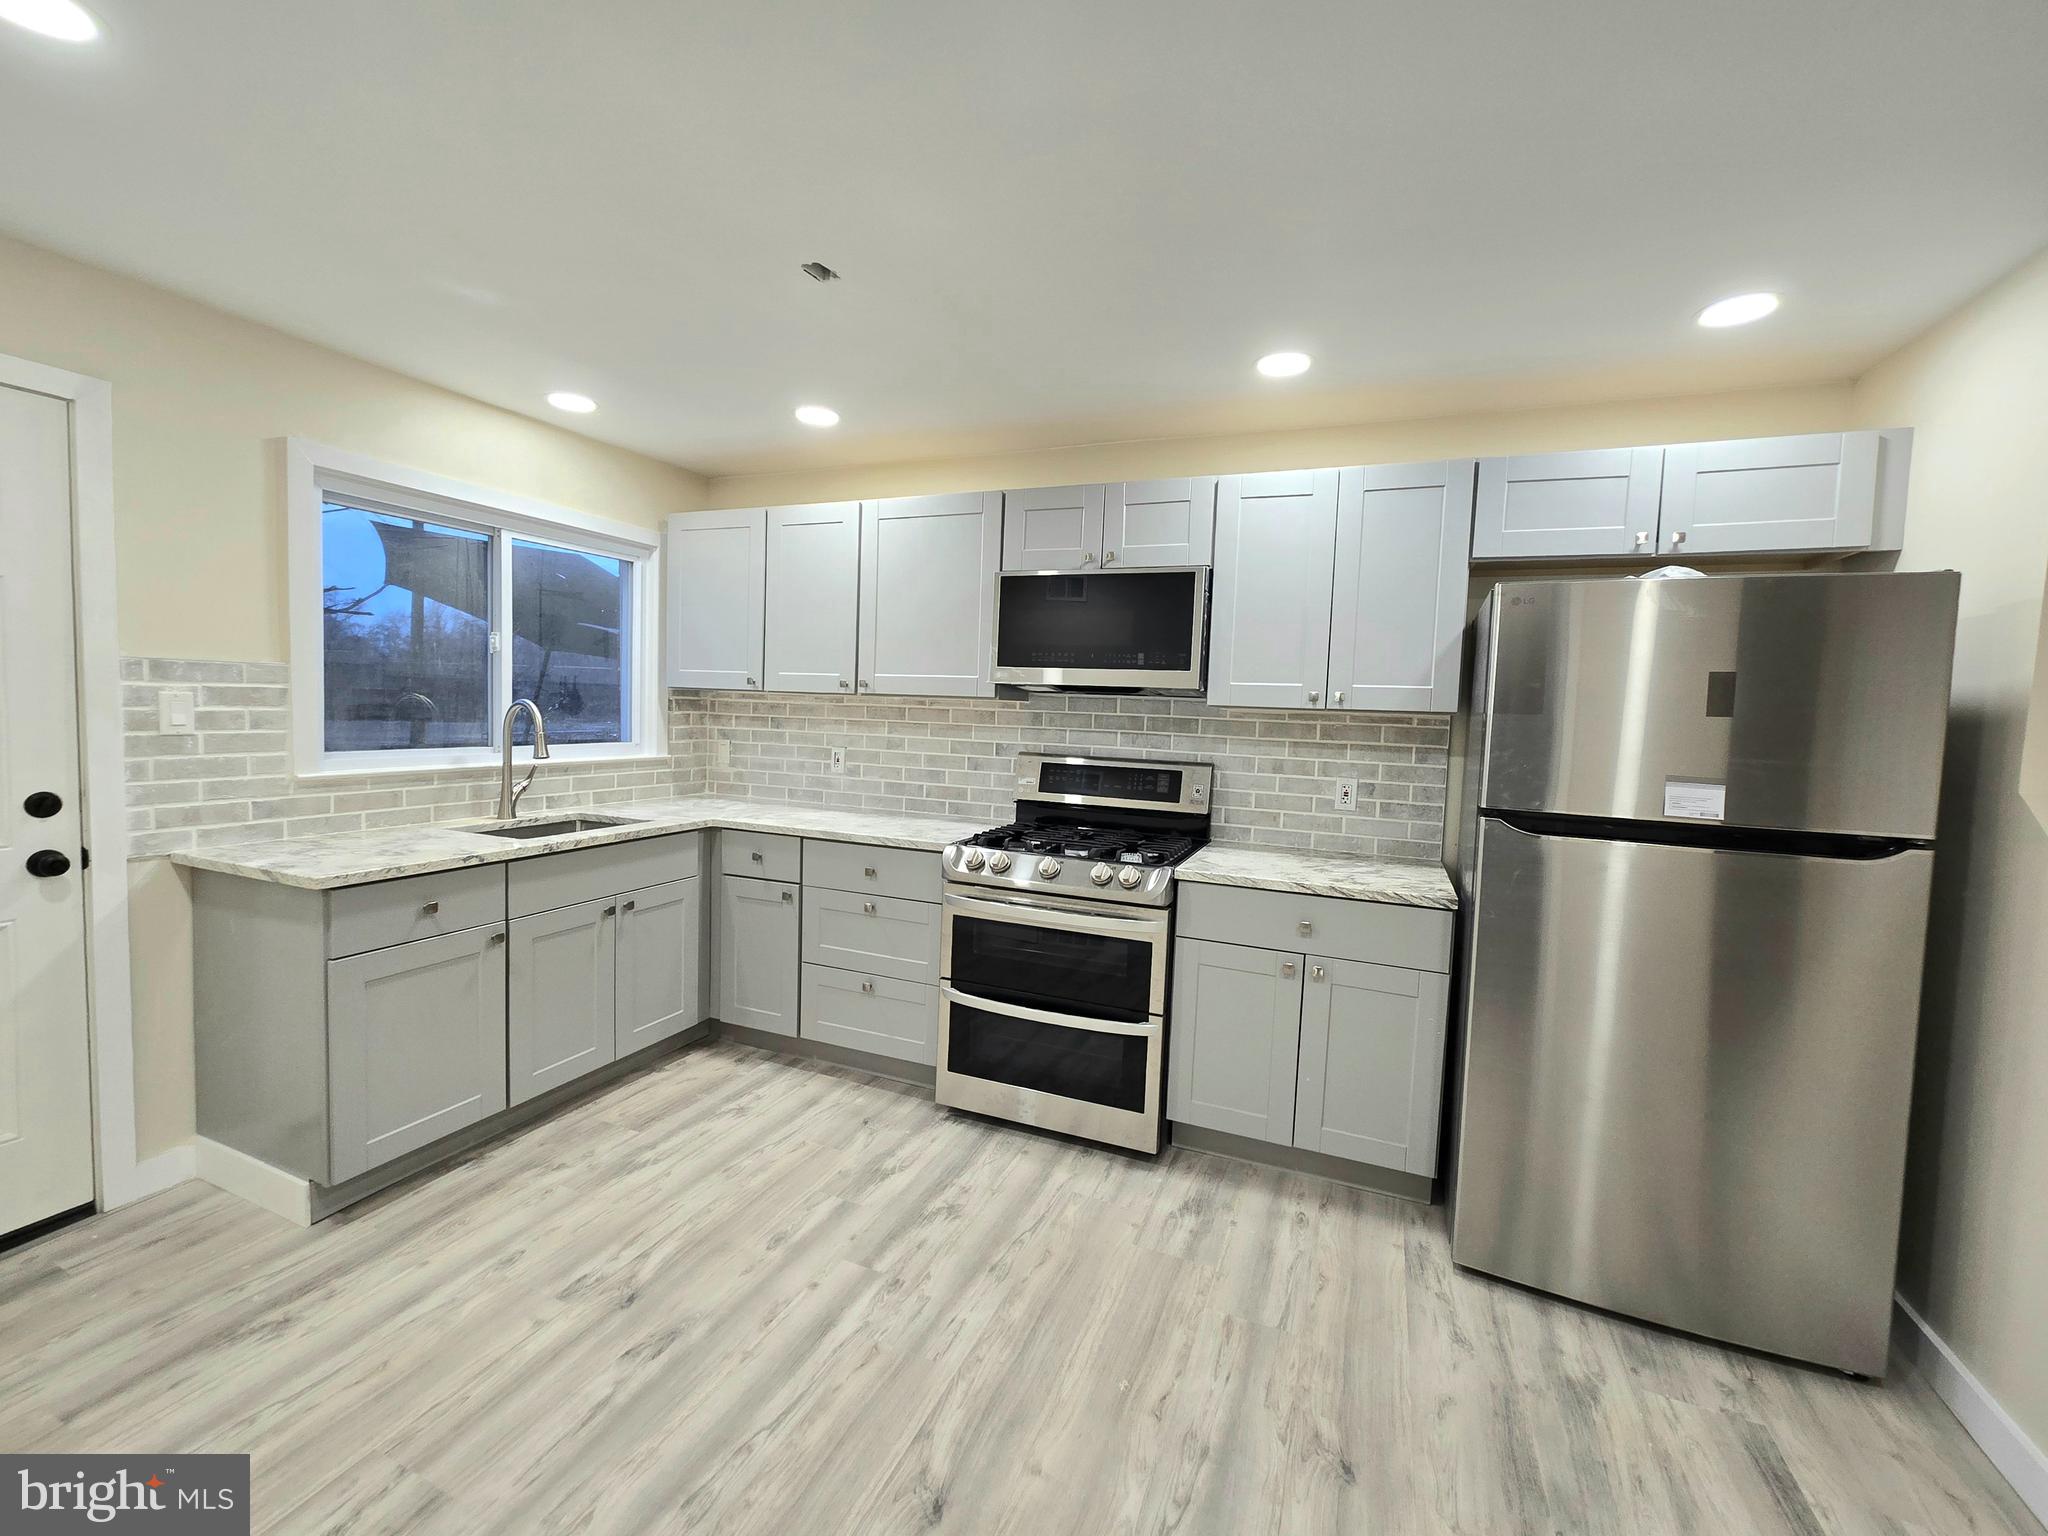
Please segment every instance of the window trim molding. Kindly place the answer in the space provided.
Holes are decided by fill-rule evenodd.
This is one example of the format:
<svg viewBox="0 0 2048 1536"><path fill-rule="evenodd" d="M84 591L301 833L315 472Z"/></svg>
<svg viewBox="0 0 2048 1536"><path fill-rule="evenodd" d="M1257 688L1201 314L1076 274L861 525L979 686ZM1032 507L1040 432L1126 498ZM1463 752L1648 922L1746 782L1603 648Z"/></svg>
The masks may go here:
<svg viewBox="0 0 2048 1536"><path fill-rule="evenodd" d="M501 747L422 748L391 752L337 753L325 749L321 507L325 493L336 492L391 506L393 492L404 493L398 508L545 542L574 544L633 562L630 696L634 722L633 739L616 743L565 744L554 747L550 760L604 762L656 759L667 756L659 579L661 530L592 515L519 494L492 489L301 438L286 438L285 449L291 733L294 776L303 779L412 774L497 767ZM493 572L502 598L510 573Z"/></svg>

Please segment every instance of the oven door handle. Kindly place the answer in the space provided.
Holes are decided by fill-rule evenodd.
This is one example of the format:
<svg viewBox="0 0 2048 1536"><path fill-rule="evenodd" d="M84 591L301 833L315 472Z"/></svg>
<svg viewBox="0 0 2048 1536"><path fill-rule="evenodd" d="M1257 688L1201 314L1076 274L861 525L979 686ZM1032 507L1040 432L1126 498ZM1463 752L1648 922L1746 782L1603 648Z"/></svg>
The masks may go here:
<svg viewBox="0 0 2048 1536"><path fill-rule="evenodd" d="M960 991L948 982L939 989L946 1000L984 1011L1000 1014L1031 1022L1103 1033L1143 1037L1157 1037L1163 1026L1156 1020L1140 1023L1095 1019L1037 1009L989 999Z"/></svg>
<svg viewBox="0 0 2048 1536"><path fill-rule="evenodd" d="M1144 916L1083 912L1026 900L961 895L949 892L944 895L943 907L946 912L1001 921L1018 922L1029 921L1045 927L1125 938L1164 941L1170 928L1165 912Z"/></svg>

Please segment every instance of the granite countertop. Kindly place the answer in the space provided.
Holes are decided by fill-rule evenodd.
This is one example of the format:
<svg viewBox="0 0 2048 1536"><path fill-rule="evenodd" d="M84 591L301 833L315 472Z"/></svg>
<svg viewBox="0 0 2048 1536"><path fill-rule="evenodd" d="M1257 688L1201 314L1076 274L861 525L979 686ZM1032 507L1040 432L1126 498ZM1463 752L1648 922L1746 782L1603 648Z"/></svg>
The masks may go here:
<svg viewBox="0 0 2048 1536"><path fill-rule="evenodd" d="M555 836L522 840L487 835L464 823L444 823L182 850L168 856L182 866L307 889L322 890L618 843L649 836L721 828L933 851L985 828L984 822L881 811L843 810L737 798L688 796L582 808L581 814L621 818L622 824ZM522 821L580 814L573 808L523 815Z"/></svg>
<svg viewBox="0 0 2048 1536"><path fill-rule="evenodd" d="M1189 882L1245 887L1456 911L1459 902L1449 875L1440 864L1389 860L1212 843L1175 868L1176 879Z"/></svg>

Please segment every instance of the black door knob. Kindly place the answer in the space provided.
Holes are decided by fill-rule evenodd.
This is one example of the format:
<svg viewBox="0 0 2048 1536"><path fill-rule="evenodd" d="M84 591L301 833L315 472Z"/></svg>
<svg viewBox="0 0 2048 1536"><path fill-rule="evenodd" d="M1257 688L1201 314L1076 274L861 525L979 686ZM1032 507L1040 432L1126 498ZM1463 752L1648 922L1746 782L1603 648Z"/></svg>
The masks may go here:
<svg viewBox="0 0 2048 1536"><path fill-rule="evenodd" d="M45 819L56 815L63 807L63 802L60 796L53 792L39 791L28 795L23 804L24 812L32 818Z"/></svg>
<svg viewBox="0 0 2048 1536"><path fill-rule="evenodd" d="M43 849L30 854L26 861L26 869L33 876L40 878L50 878L63 875L71 869L70 858L59 850Z"/></svg>

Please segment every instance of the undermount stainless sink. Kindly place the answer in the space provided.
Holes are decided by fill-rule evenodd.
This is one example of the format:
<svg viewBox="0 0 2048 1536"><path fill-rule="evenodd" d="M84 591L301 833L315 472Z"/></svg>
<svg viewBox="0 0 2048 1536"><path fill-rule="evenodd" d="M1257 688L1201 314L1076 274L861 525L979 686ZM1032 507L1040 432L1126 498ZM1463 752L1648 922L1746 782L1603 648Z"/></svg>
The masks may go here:
<svg viewBox="0 0 2048 1536"><path fill-rule="evenodd" d="M466 829L485 835L518 839L528 839L577 833L631 824L632 818L587 815L515 821L473 826Z"/></svg>

